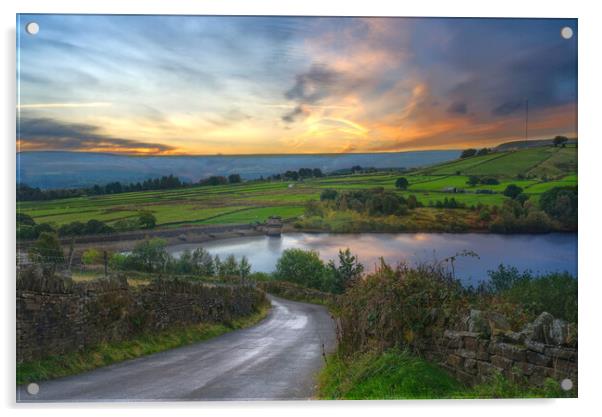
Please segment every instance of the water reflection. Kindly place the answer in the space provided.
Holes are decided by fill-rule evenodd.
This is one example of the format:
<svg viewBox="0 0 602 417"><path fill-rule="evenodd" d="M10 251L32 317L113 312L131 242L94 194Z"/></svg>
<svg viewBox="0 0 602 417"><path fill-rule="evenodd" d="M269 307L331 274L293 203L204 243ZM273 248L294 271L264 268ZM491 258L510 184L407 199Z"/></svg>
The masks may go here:
<svg viewBox="0 0 602 417"><path fill-rule="evenodd" d="M274 270L277 261L283 251L289 248L313 249L319 251L321 258L326 261L337 257L339 249L349 247L353 253L357 254L368 271L374 270L380 256L393 265L403 260L412 264L443 259L466 250L477 252L479 258L460 258L456 263L456 274L466 283L474 284L487 278L487 271L494 269L501 263L515 266L521 270L530 269L535 272L567 271L577 275L577 235L571 234L521 235L465 234L431 234L427 233L405 234L324 234L290 233L279 238L263 236L244 237L200 244L186 244L171 246L168 250L177 257L184 249L192 249L201 246L222 258L233 253L238 259L244 255L248 257L255 271L270 272Z"/></svg>

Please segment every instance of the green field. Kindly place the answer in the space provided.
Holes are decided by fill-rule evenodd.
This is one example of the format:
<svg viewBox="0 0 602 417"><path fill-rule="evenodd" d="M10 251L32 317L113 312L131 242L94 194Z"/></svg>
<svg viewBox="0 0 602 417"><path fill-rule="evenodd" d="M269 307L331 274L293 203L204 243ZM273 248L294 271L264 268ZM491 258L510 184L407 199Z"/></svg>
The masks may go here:
<svg viewBox="0 0 602 417"><path fill-rule="evenodd" d="M37 223L50 223L58 226L75 221L101 220L112 224L116 221L135 217L142 211L150 211L157 217L157 226L172 227L196 224L242 224L265 221L268 217L274 215L289 219L302 215L305 201L319 198L320 193L327 188L342 190L366 189L382 187L388 190L396 190L394 181L401 176L406 177L410 184L408 190L398 192L405 196L413 194L425 205L451 197L470 206L480 203L486 205L500 205L506 198L502 193L508 184L516 184L535 200L544 192L556 186L569 186L577 184L577 151L575 146L563 148L543 147L515 151L499 152L452 161L404 174L385 172L332 176L296 182L281 181L269 182L251 182L218 186L194 187L171 190L138 192L47 201L23 202L18 204L18 210L33 217ZM469 186L466 181L470 175L496 178L501 184ZM452 193L445 190L451 187L462 189L463 193ZM493 194L476 194L477 190L490 190Z"/></svg>

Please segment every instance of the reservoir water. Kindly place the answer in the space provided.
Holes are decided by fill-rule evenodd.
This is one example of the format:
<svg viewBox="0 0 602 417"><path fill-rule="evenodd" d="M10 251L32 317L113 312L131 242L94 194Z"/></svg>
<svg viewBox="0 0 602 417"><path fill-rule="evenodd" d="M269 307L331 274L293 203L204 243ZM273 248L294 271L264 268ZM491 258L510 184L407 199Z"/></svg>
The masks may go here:
<svg viewBox="0 0 602 417"><path fill-rule="evenodd" d="M475 284L488 279L487 271L495 269L501 264L516 266L520 271L528 269L536 273L566 271L577 277L577 235L557 233L538 235L455 234L424 233L400 234L364 233L360 234L296 233L288 233L278 237L256 236L220 240L198 244L184 244L171 246L167 249L176 257L186 249L192 250L200 246L223 259L226 255L233 254L238 258L245 256L249 259L254 271L272 272L283 251L289 248L299 248L317 250L324 261L337 258L339 249L350 248L352 252L357 255L368 271L373 271L379 258L383 257L387 262L394 265L401 261L413 264L443 259L464 251L474 251L479 257L459 257L455 263L455 274L466 284Z"/></svg>

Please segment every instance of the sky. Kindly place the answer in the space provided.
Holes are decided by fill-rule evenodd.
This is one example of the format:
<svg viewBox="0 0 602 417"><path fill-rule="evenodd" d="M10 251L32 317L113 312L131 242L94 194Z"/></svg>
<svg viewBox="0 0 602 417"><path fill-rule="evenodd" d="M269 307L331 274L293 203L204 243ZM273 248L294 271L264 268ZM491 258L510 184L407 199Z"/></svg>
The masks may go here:
<svg viewBox="0 0 602 417"><path fill-rule="evenodd" d="M577 136L577 20L521 19L362 18L182 16L20 15L17 20L18 98L17 150L56 150L168 155L355 153L482 147L525 138L525 106L529 107L528 138L548 138L558 135ZM26 33L25 25L33 20L41 27L35 37ZM569 25L576 35L567 40L561 36L561 28Z"/></svg>

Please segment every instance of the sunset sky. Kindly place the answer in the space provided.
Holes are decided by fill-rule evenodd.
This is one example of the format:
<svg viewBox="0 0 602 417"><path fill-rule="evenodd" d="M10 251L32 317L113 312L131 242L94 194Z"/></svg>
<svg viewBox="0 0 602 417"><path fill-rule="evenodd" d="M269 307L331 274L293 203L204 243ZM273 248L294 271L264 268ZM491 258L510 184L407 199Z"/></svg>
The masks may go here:
<svg viewBox="0 0 602 417"><path fill-rule="evenodd" d="M58 150L161 154L246 154L384 152L425 149L454 149L483 146L524 138L525 99L529 99L529 137L546 138L561 134L576 137L577 69L577 20L251 17L21 15L18 21L18 150ZM24 31L26 22L39 22L40 32L33 37ZM569 25L576 34L571 40L562 39L560 30Z"/></svg>

